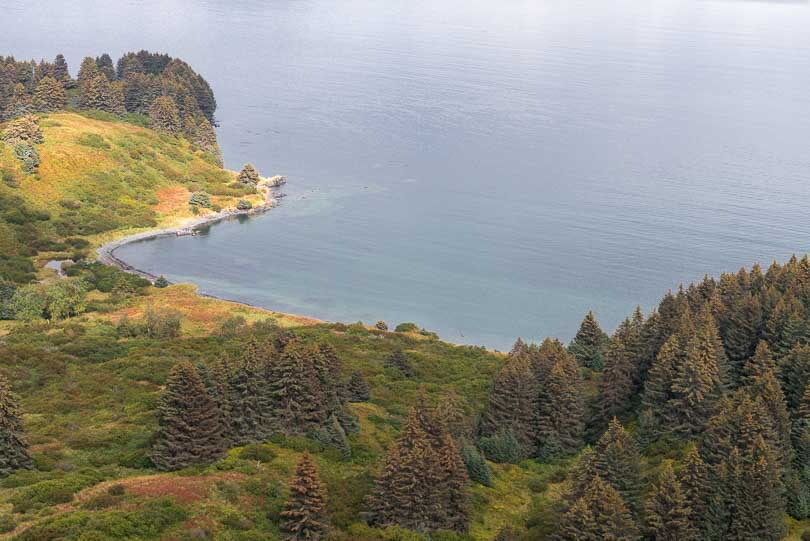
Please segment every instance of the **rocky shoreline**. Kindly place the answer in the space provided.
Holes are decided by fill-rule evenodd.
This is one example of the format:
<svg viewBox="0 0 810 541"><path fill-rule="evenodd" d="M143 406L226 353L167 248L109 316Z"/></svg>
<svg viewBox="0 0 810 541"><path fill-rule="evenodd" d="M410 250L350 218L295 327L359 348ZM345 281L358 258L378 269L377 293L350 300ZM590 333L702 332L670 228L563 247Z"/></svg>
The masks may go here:
<svg viewBox="0 0 810 541"><path fill-rule="evenodd" d="M157 280L158 276L132 266L116 256L115 251L122 246L131 243L164 236L183 234L188 231L193 231L205 226L236 217L261 214L277 206L277 199L283 196L283 194L273 194L268 190L265 197L266 202L262 205L246 210L231 209L225 210L209 215L193 219L175 227L152 230L126 236L104 244L97 251L97 261L117 268L123 271L143 277L151 281Z"/></svg>

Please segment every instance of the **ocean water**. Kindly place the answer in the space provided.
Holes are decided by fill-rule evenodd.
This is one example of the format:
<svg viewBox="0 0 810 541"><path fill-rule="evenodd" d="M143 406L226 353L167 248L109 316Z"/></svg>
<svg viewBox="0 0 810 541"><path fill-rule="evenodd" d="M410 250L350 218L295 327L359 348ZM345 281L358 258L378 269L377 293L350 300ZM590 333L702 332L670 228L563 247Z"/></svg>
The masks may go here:
<svg viewBox="0 0 810 541"><path fill-rule="evenodd" d="M286 174L290 180L282 206L261 217L215 225L199 237L165 238L129 245L116 252L134 266L199 285L203 292L281 310L340 321L414 321L453 341L505 349L517 337L571 339L584 313L592 308L605 329L611 330L639 304L648 311L667 289L703 276L809 251L810 239L810 6L807 2L679 0L505 0L495 1L359 0L154 0L29 2L5 0L0 35L0 54L41 58L63 51L75 71L83 56L148 48L184 58L210 81L218 101L219 136L227 167L236 169L249 160L265 175Z"/></svg>

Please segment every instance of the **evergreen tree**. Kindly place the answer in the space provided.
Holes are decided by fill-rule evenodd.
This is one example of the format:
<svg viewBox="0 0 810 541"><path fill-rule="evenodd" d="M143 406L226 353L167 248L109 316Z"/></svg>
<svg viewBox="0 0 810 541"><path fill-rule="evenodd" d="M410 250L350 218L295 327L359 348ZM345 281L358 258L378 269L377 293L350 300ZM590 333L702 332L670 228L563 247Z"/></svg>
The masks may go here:
<svg viewBox="0 0 810 541"><path fill-rule="evenodd" d="M631 355L620 337L615 335L605 357L605 365L602 378L599 383L599 389L591 422L591 434L598 435L603 432L612 418L622 416L628 411L635 389L634 376L635 370L632 364Z"/></svg>
<svg viewBox="0 0 810 541"><path fill-rule="evenodd" d="M435 459L429 437L418 421L416 411L412 410L407 422L394 445L388 452L383 470L376 482L375 488L369 501L371 523L381 526L397 525L421 532L426 532L432 529L436 503L435 496L429 500L427 496L437 487L439 476L436 468L431 466Z"/></svg>
<svg viewBox="0 0 810 541"><path fill-rule="evenodd" d="M116 78L116 74L112 59L109 54L105 53L95 59L95 63L97 66L98 72L106 77L110 81L114 81Z"/></svg>
<svg viewBox="0 0 810 541"><path fill-rule="evenodd" d="M615 417L610 423L608 429L599 441L596 447L593 464L596 473L607 483L619 492L629 509L638 514L641 508L641 487L640 456L635 443L619 421Z"/></svg>
<svg viewBox="0 0 810 541"><path fill-rule="evenodd" d="M782 487L775 458L769 445L760 436L750 449L734 448L723 469L726 473L722 489L729 500L727 515L729 519L727 539L753 541L781 539L785 531L784 518L784 503L782 497Z"/></svg>
<svg viewBox="0 0 810 541"><path fill-rule="evenodd" d="M33 101L23 84L19 83L13 84L13 89L11 97L5 107L4 115L5 119L12 119L27 115L33 112Z"/></svg>
<svg viewBox="0 0 810 541"><path fill-rule="evenodd" d="M440 444L436 450L440 479L439 486L441 493L439 497L440 511L437 515L436 524L438 529L462 532L467 531L469 524L469 508L470 504L467 490L469 479L465 463L451 434L445 432L442 436Z"/></svg>
<svg viewBox="0 0 810 541"><path fill-rule="evenodd" d="M672 401L672 411L675 417L675 433L688 438L699 434L715 411L717 403L722 391L722 387L718 355L718 350L722 350L714 321L710 316L703 318L695 336L688 342L686 360L678 368L672 386L673 397Z"/></svg>
<svg viewBox="0 0 810 541"><path fill-rule="evenodd" d="M51 112L63 110L66 105L66 97L64 89L61 83L51 77L45 76L37 85L33 100L33 106L39 112Z"/></svg>
<svg viewBox="0 0 810 541"><path fill-rule="evenodd" d="M100 74L95 60L91 57L85 57L81 63L77 80L80 91L84 85L96 77Z"/></svg>
<svg viewBox="0 0 810 541"><path fill-rule="evenodd" d="M182 134L182 127L177 107L173 99L169 96L161 96L156 98L149 108L149 113L150 125L154 130L172 135L178 136Z"/></svg>
<svg viewBox="0 0 810 541"><path fill-rule="evenodd" d="M219 414L215 403L207 393L198 373L190 363L185 362L177 365L170 372L158 413L159 425L151 455L151 459L160 470L176 470L192 465L209 463L220 457L224 451L224 444Z"/></svg>
<svg viewBox="0 0 810 541"><path fill-rule="evenodd" d="M293 340L287 344L279 358L272 366L269 380L269 394L274 416L274 426L286 433L294 433L303 434L321 427L329 417L329 407L326 391L322 386L315 363L320 354L317 346L308 346L297 340Z"/></svg>
<svg viewBox="0 0 810 541"><path fill-rule="evenodd" d="M770 424L776 436L776 440L772 441L778 462L782 468L789 468L792 460L793 451L791 443L791 422L784 395L776 377L774 367L766 364L762 372L751 381L748 391L755 400L759 400L762 406L768 415Z"/></svg>
<svg viewBox="0 0 810 541"><path fill-rule="evenodd" d="M241 444L258 441L271 431L268 427L267 415L271 412L267 402L267 393L264 387L265 381L259 344L254 339L248 343L240 361L230 375L227 391L227 399L230 411L230 427L229 431L234 443Z"/></svg>
<svg viewBox="0 0 810 541"><path fill-rule="evenodd" d="M577 359L582 366L598 371L602 370L604 363L603 359L605 347L609 342L609 338L600 327L592 311L589 311L583 320L575 337L569 346L569 350Z"/></svg>
<svg viewBox="0 0 810 541"><path fill-rule="evenodd" d="M655 541L691 541L697 539L697 533L691 520L691 510L688 505L687 499L683 492L681 485L675 475L671 465L667 464L662 471L658 481L652 488L652 493L645 503L646 521L649 538Z"/></svg>
<svg viewBox="0 0 810 541"><path fill-rule="evenodd" d="M684 357L679 348L679 339L678 335L673 335L661 347L648 373L648 378L644 385L644 393L642 399L642 405L645 411L651 412L657 424L654 428L655 432L654 436L661 432L666 432L675 425L676 413L672 408L674 395L672 388L678 368Z"/></svg>
<svg viewBox="0 0 810 541"><path fill-rule="evenodd" d="M348 383L348 400L352 402L367 402L370 398L370 392L368 384L363 376L361 372L353 372Z"/></svg>
<svg viewBox="0 0 810 541"><path fill-rule="evenodd" d="M243 184L256 186L260 179L258 173L253 165L249 163L244 165L237 178L237 181Z"/></svg>
<svg viewBox="0 0 810 541"><path fill-rule="evenodd" d="M492 487L492 474L490 468L481 452L472 444L468 443L462 443L459 451L466 467L468 475L471 481L481 484L488 487Z"/></svg>
<svg viewBox="0 0 810 541"><path fill-rule="evenodd" d="M779 299L765 327L765 338L774 354L777 358L781 358L789 353L797 343L803 343L808 334L807 321L805 310L801 302L793 294L789 293Z"/></svg>
<svg viewBox="0 0 810 541"><path fill-rule="evenodd" d="M440 529L465 531L468 523L468 496L466 490L468 479L466 468L452 437L436 419L429 414L422 404L418 404L412 411L398 439L388 453L384 469L369 500L370 518L372 523L383 527L395 525L425 533Z"/></svg>
<svg viewBox="0 0 810 541"><path fill-rule="evenodd" d="M632 516L616 490L596 475L589 484L583 496L576 501L566 513L562 515L556 539L560 541L634 541L637 537L637 527Z"/></svg>
<svg viewBox="0 0 810 541"><path fill-rule="evenodd" d="M472 428L469 423L462 398L455 391L451 389L445 395L438 405L436 412L436 418L453 437L458 442L472 440Z"/></svg>
<svg viewBox="0 0 810 541"><path fill-rule="evenodd" d="M95 75L97 76L83 82L80 87L80 104L83 109L95 109L109 111L113 103L112 93L110 84L106 77L102 75Z"/></svg>
<svg viewBox="0 0 810 541"><path fill-rule="evenodd" d="M679 474L679 481L683 490L684 499L689 511L689 522L695 530L696 534L700 533L708 515L708 499L711 493L711 488L709 484L707 465L703 462L697 447L692 447L686 459L684 466Z"/></svg>
<svg viewBox="0 0 810 541"><path fill-rule="evenodd" d="M810 346L806 345L797 344L783 360L781 367L781 382L790 411L795 413L799 406L805 389L810 382Z"/></svg>
<svg viewBox="0 0 810 541"><path fill-rule="evenodd" d="M532 456L535 452L537 416L537 385L528 360L523 356L510 356L496 375L489 396L489 401L481 419L480 429L482 437L493 437L508 431L513 434L520 446L522 456Z"/></svg>
<svg viewBox="0 0 810 541"><path fill-rule="evenodd" d="M410 362L406 354L402 350L398 349L386 358L384 363L384 367L396 370L402 373L405 377L410 378L414 376L414 372Z"/></svg>
<svg viewBox="0 0 810 541"><path fill-rule="evenodd" d="M0 375L0 478L20 469L28 469L33 467L33 463L29 455L27 443L25 439L24 434L18 397L14 394L8 381L4 376Z"/></svg>
<svg viewBox="0 0 810 541"><path fill-rule="evenodd" d="M325 537L329 529L326 508L326 491L312 457L308 453L304 453L297 465L295 474L292 479L289 486L289 494L281 514L282 520L280 528L284 539L298 541L316 541Z"/></svg>
<svg viewBox="0 0 810 541"><path fill-rule="evenodd" d="M71 88L74 86L74 82L70 76L68 66L63 54L57 54L50 75L52 77L56 80L61 83L64 88Z"/></svg>
<svg viewBox="0 0 810 541"><path fill-rule="evenodd" d="M583 432L583 410L579 394L579 376L577 364L573 358L559 360L552 369L547 379L540 387L536 428L538 453L541 458L547 458L574 453L580 448Z"/></svg>
<svg viewBox="0 0 810 541"><path fill-rule="evenodd" d="M770 349L765 341L760 341L753 356L745 361L742 369L741 378L741 384L749 386L754 384L758 378L762 376L767 372L776 370L776 363Z"/></svg>

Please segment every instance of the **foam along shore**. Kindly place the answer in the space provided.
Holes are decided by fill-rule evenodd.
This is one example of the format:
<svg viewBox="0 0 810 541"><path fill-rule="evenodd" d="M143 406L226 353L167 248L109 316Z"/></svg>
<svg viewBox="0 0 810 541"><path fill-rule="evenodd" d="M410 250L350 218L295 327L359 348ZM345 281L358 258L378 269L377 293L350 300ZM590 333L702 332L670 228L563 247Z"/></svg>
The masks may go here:
<svg viewBox="0 0 810 541"><path fill-rule="evenodd" d="M247 210L227 209L203 216L191 218L178 225L168 228L149 230L126 236L104 244L97 251L97 261L117 268L126 272L138 275L151 281L157 280L158 276L134 267L117 257L114 252L122 246L134 242L165 236L180 236L189 234L202 226L208 225L238 216L254 215L266 212L275 207L283 194L272 191L286 183L286 177L276 176L263 181L260 185L264 189L265 203Z"/></svg>

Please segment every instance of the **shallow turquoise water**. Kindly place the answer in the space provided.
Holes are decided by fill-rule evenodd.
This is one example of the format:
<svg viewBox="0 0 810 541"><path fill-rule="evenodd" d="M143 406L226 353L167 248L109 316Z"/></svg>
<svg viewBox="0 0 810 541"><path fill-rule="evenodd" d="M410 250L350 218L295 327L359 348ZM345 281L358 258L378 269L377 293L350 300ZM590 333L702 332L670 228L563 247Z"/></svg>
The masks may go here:
<svg viewBox="0 0 810 541"><path fill-rule="evenodd" d="M638 304L649 310L667 289L702 276L807 251L810 244L810 7L806 2L533 0L503 2L326 0L246 1L130 0L110 6L85 0L39 4L12 0L5 12L13 20L0 39L0 50L21 57L52 56L60 50L76 68L84 55L144 48L164 50L189 61L211 82L219 102L220 140L229 168L252 160L264 174L287 173L289 197L272 214L238 223L217 224L201 237L165 238L124 247L117 253L134 265L179 281L194 281L207 293L332 320L415 321L454 341L505 348L517 337L572 336L589 307L609 330Z"/></svg>

